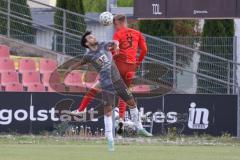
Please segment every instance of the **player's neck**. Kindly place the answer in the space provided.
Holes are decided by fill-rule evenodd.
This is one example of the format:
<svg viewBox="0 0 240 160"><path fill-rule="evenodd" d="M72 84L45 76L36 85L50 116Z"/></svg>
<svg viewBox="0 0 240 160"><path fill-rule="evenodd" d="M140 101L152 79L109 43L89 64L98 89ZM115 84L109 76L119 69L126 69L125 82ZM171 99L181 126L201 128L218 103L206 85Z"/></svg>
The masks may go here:
<svg viewBox="0 0 240 160"><path fill-rule="evenodd" d="M126 29L128 27L124 25L122 26L118 29L118 31L121 30Z"/></svg>
<svg viewBox="0 0 240 160"><path fill-rule="evenodd" d="M97 51L98 47L98 44L94 45L89 47L91 51Z"/></svg>

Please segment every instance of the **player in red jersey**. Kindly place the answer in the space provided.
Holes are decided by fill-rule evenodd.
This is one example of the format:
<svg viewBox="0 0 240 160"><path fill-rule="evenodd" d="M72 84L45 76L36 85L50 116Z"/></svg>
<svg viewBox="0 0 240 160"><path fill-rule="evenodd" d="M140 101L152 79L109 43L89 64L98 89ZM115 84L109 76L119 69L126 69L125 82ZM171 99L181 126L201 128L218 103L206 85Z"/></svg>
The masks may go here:
<svg viewBox="0 0 240 160"><path fill-rule="evenodd" d="M129 88L135 75L136 70L138 67L142 62L147 52L147 46L144 38L140 32L136 30L127 27L126 21L126 17L123 15L116 15L114 18L114 26L116 31L114 34L113 39L119 41L119 52L115 57L114 55L114 59L119 71L122 78ZM124 120L126 107L126 103L121 99L119 99L118 108L119 106L119 117ZM138 57L137 55L139 47L141 49L140 54Z"/></svg>
<svg viewBox="0 0 240 160"><path fill-rule="evenodd" d="M126 18L124 15L116 15L114 18L114 22L115 32L113 38L113 40L115 40L119 41L119 53L117 54L113 53L115 62L122 78L129 88L135 75L135 72L138 67L142 62L147 52L147 46L144 38L140 32L136 30L127 27ZM84 97L78 109L79 113L80 112L84 111L88 104L92 101L95 96L99 91L93 87ZM121 122L125 119L126 103L121 99L120 98L118 103L119 111L119 116ZM122 131L122 123L120 123L119 133L123 132ZM141 50L139 56L137 54L139 49Z"/></svg>

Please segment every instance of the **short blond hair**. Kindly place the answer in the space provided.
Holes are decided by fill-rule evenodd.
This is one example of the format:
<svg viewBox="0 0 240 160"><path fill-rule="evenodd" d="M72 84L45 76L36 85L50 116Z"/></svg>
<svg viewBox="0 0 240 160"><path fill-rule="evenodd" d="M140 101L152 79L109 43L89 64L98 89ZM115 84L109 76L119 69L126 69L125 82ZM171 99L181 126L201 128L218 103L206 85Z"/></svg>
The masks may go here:
<svg viewBox="0 0 240 160"><path fill-rule="evenodd" d="M115 15L114 18L114 22L117 21L123 22L123 24L126 20L126 16L121 14L117 14L119 15Z"/></svg>

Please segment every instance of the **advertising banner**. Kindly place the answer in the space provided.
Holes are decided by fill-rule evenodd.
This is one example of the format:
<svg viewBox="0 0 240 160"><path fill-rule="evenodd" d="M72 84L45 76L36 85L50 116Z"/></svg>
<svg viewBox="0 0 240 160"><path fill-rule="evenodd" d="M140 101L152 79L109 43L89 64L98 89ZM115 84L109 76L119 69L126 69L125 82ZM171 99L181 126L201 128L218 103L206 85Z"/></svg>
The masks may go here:
<svg viewBox="0 0 240 160"><path fill-rule="evenodd" d="M174 94L162 96L136 95L136 98L144 126L155 135L165 134L169 129L174 128L180 134L185 134L190 135L196 133L204 133L216 136L225 133L229 133L233 135L237 135L237 96L231 95L202 95ZM56 125L66 122L75 125L88 127L90 131L94 134L96 131L104 129L103 118L103 108L101 102L101 95L98 96L89 106L86 114L77 117L68 115L69 110L74 110L79 106L83 95L66 95L55 93L0 93L0 133L21 133L25 134L29 133L38 134L47 131L53 131ZM126 114L126 119L130 119L129 114Z"/></svg>
<svg viewBox="0 0 240 160"><path fill-rule="evenodd" d="M185 19L192 18L233 18L240 17L239 12L240 9L238 0L146 0L135 0L134 7L134 16L140 19L166 19L173 18L171 19L178 18L187 18Z"/></svg>

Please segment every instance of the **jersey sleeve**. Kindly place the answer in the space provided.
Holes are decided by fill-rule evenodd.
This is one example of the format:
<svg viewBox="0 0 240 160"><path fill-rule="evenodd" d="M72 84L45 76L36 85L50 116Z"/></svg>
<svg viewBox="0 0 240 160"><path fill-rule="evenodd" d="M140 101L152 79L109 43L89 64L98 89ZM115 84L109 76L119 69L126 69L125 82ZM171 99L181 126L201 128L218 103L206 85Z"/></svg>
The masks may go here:
<svg viewBox="0 0 240 160"><path fill-rule="evenodd" d="M113 41L117 41L118 42L118 46L119 48L120 37L119 37L117 32L115 32L113 36ZM112 52L112 55L116 55L117 54L114 50L110 51Z"/></svg>
<svg viewBox="0 0 240 160"><path fill-rule="evenodd" d="M120 40L120 38L117 32L115 32L113 36L113 40L121 41Z"/></svg>
<svg viewBox="0 0 240 160"><path fill-rule="evenodd" d="M112 51L115 45L118 47L119 46L119 42L115 40L109 40L111 41L103 42L103 44L105 49L108 50Z"/></svg>
<svg viewBox="0 0 240 160"><path fill-rule="evenodd" d="M147 52L147 45L145 39L141 33L139 35L139 47L141 51L140 52L139 59L138 57L138 61L140 64L143 60Z"/></svg>
<svg viewBox="0 0 240 160"><path fill-rule="evenodd" d="M83 56L79 61L79 63L80 65L84 65L88 63L87 56Z"/></svg>

